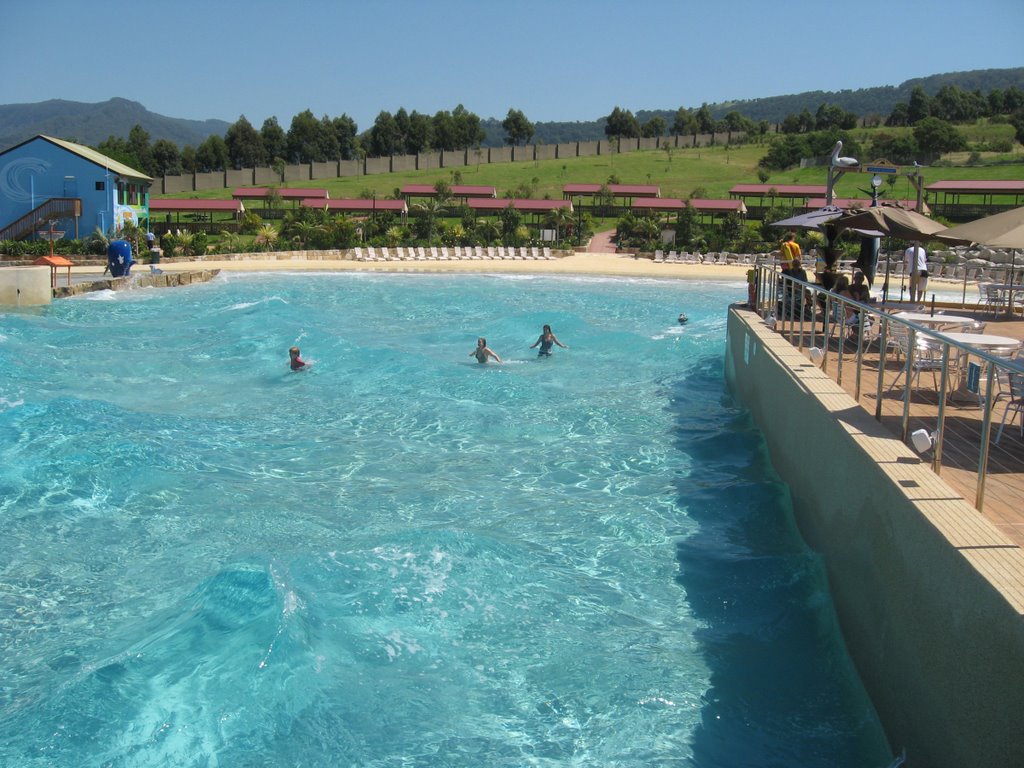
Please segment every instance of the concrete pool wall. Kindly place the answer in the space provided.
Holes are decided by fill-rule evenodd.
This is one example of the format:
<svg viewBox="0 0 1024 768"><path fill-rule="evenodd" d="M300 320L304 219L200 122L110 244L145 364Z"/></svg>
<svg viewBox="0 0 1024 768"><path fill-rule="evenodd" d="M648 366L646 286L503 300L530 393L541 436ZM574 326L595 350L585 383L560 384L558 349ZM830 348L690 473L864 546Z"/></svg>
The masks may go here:
<svg viewBox="0 0 1024 768"><path fill-rule="evenodd" d="M51 269L46 266L21 266L0 269L0 306L10 306L14 307L50 304L52 298L51 279Z"/></svg>
<svg viewBox="0 0 1024 768"><path fill-rule="evenodd" d="M768 328L750 311L736 307L729 309L725 369L730 390L749 411L765 437L774 467L790 489L796 519L804 540L824 557L834 603L849 651L882 722L894 751L907 750L907 766L954 767L1024 765L1024 729L1019 722L1024 700L1024 553L938 477L912 450L888 432L798 350Z"/></svg>

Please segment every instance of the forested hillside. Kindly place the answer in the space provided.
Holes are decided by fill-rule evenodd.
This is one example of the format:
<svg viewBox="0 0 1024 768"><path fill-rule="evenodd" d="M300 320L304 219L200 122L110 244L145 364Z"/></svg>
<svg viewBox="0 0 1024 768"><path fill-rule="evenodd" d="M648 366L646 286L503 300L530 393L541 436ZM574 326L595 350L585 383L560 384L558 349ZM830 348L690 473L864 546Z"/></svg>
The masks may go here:
<svg viewBox="0 0 1024 768"><path fill-rule="evenodd" d="M993 90L1005 90L1012 87L1024 89L1024 68L980 70L942 74L908 80L899 85L837 91L813 91L797 94L736 101L725 101L707 105L713 118L718 121L733 110L754 121L766 120L773 124L782 122L788 115L799 114L805 109L813 114L823 104L833 105L860 116L878 115L882 117L889 115L897 103L908 102L914 88L920 86L928 95L935 96L943 86L956 86L966 91L981 91L984 95ZM592 121L560 122L535 122L534 142L546 144L604 139L604 117ZM499 119L486 119L481 124L487 133L484 146L501 146L505 135ZM639 123L645 123L655 117L661 117L671 127L679 105L661 110L635 112ZM691 109L700 105L684 105Z"/></svg>
<svg viewBox="0 0 1024 768"><path fill-rule="evenodd" d="M151 112L139 103L121 98L114 98L102 103L88 103L60 100L50 100L39 103L0 105L0 150L40 134L48 135L94 146L111 136L126 138L131 128L138 124L153 137L170 141L178 146L198 145L211 135L223 135L231 123L220 120L197 121L168 117Z"/></svg>

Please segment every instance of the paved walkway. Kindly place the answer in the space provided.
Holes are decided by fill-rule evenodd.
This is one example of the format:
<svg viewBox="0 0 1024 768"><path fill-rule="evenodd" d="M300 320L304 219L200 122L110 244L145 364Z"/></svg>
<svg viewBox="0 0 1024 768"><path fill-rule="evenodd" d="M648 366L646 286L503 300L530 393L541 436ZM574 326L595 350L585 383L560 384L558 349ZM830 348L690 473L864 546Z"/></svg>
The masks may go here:
<svg viewBox="0 0 1024 768"><path fill-rule="evenodd" d="M602 232L595 233L588 247L588 252L595 253L615 253L616 249L615 245L612 241L616 230L610 230Z"/></svg>

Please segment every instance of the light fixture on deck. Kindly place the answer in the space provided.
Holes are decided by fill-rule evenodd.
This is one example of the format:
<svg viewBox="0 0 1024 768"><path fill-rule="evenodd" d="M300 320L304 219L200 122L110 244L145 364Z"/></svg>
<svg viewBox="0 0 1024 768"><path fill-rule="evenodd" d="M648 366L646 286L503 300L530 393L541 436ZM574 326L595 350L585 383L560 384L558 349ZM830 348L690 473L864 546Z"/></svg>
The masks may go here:
<svg viewBox="0 0 1024 768"><path fill-rule="evenodd" d="M822 348L816 347L811 347L808 352L810 360L816 365L820 365L824 357L824 352Z"/></svg>
<svg viewBox="0 0 1024 768"><path fill-rule="evenodd" d="M932 433L927 430L922 428L911 433L911 441L914 448L920 453L925 453L933 448L937 437L937 433Z"/></svg>

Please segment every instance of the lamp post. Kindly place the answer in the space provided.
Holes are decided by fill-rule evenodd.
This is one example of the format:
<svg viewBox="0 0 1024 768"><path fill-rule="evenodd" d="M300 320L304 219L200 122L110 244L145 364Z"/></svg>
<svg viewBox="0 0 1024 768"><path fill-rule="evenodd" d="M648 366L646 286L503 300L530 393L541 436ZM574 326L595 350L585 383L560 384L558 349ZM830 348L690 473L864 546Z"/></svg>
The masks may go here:
<svg viewBox="0 0 1024 768"><path fill-rule="evenodd" d="M864 237L862 241L860 258L858 262L868 281L868 285L872 285L877 267L877 262L880 245L880 237ZM878 192L883 180L880 175L874 174L871 179L871 207L878 207ZM883 302L887 297L888 289L889 267L887 260L885 281L883 285Z"/></svg>

